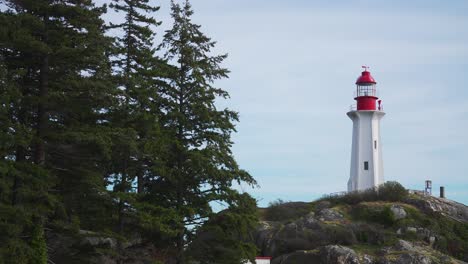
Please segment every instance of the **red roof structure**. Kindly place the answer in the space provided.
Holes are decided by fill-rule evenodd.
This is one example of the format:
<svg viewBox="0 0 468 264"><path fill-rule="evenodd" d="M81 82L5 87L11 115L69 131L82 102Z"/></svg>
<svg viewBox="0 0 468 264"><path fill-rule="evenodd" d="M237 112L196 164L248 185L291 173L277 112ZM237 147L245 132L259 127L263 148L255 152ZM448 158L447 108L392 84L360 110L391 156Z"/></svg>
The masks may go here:
<svg viewBox="0 0 468 264"><path fill-rule="evenodd" d="M376 84L376 82L374 78L372 77L370 72L366 70L369 68L365 66L362 67L366 69L362 72L362 73L360 77L357 79L356 84Z"/></svg>

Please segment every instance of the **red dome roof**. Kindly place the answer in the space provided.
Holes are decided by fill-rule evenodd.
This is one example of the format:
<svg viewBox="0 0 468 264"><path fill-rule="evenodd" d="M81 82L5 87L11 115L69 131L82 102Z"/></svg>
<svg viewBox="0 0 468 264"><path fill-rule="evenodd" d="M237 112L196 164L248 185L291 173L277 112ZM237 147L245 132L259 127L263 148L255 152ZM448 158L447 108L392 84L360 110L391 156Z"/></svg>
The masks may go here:
<svg viewBox="0 0 468 264"><path fill-rule="evenodd" d="M376 84L376 82L372 76L371 75L369 71L365 70L366 71L363 71L361 76L357 79L356 84Z"/></svg>

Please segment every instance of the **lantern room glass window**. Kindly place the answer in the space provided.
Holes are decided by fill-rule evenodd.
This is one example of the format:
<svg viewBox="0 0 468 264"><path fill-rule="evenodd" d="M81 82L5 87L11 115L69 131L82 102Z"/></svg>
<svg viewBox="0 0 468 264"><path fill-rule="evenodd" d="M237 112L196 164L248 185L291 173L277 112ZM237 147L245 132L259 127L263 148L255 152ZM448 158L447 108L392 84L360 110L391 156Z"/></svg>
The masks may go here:
<svg viewBox="0 0 468 264"><path fill-rule="evenodd" d="M376 97L377 96L376 91L376 86L375 84L372 84L368 85L357 85L357 97L362 96L372 96Z"/></svg>

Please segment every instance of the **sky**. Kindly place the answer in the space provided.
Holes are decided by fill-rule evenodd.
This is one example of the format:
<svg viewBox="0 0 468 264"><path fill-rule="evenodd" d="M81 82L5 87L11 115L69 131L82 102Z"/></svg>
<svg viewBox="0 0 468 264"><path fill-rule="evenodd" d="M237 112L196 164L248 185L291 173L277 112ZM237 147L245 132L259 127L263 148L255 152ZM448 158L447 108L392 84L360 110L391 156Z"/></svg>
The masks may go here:
<svg viewBox="0 0 468 264"><path fill-rule="evenodd" d="M256 197L260 206L267 206L269 202L279 199L290 201L311 201L327 194L346 190L350 166L352 121L345 115L353 101L354 84L364 65L368 65L375 79L386 115L381 122L381 133L384 163L385 180L399 182L408 188L422 190L426 179L433 180L433 193L437 196L440 186L445 186L447 198L468 204L468 1L435 1L315 0L191 0L194 11L193 21L201 26L203 32L218 43L213 54L228 53L229 57L223 65L231 71L229 79L219 81L215 84L231 94L230 100L218 102L219 107L228 107L241 113L234 140L233 152L239 164L257 180L259 187L252 189L244 184L240 188ZM161 33L170 27L169 0L152 2L162 7L154 17L163 22L157 31ZM106 20L121 20L118 14L107 14Z"/></svg>

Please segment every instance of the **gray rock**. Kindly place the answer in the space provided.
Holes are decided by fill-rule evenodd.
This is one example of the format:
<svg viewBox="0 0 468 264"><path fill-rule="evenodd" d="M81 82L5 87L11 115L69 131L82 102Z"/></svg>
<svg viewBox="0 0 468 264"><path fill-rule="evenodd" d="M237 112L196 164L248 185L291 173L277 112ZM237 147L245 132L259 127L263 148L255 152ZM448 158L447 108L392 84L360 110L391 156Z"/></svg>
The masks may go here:
<svg viewBox="0 0 468 264"><path fill-rule="evenodd" d="M79 263L89 263L112 264L124 263L127 264L147 264L154 263L154 255L157 250L153 244L137 244L127 248L120 248L116 240L99 233L85 230L80 230L75 234L67 234L57 233L52 230L47 230L46 234L49 262L52 263L76 263L71 260L79 260ZM172 263L170 257L163 262L168 264ZM98 250L104 248L109 249L104 251ZM139 240L137 239L135 235L135 241ZM119 253L116 255L117 249Z"/></svg>
<svg viewBox="0 0 468 264"><path fill-rule="evenodd" d="M413 246L410 242L403 240L399 239L395 246L395 248L396 250L401 251L414 251L414 247Z"/></svg>
<svg viewBox="0 0 468 264"><path fill-rule="evenodd" d="M401 254L395 259L394 257L386 258L384 259L382 263L385 264L430 264L434 263L435 264L430 257L430 256L423 255L415 252L411 252L409 253L405 253Z"/></svg>
<svg viewBox="0 0 468 264"><path fill-rule="evenodd" d="M313 212L311 212L305 216L304 215L304 219L305 223L312 223L316 222L315 213Z"/></svg>
<svg viewBox="0 0 468 264"><path fill-rule="evenodd" d="M272 260L271 264L289 264L308 263L322 263L320 259L320 257L316 252L306 251L297 251L292 253L283 255L276 258Z"/></svg>
<svg viewBox="0 0 468 264"><path fill-rule="evenodd" d="M451 258L450 257L443 255L445 256L441 256L439 259L441 263L453 263Z"/></svg>
<svg viewBox="0 0 468 264"><path fill-rule="evenodd" d="M417 228L413 227L407 227L406 230L407 232L411 232L416 233L417 232Z"/></svg>
<svg viewBox="0 0 468 264"><path fill-rule="evenodd" d="M368 255L364 254L361 259L361 264L374 264L375 262L373 258L374 257L372 257Z"/></svg>
<svg viewBox="0 0 468 264"><path fill-rule="evenodd" d="M318 219L321 221L336 221L341 220L343 219L343 215L342 215L334 209L327 208L322 210L321 210L318 215Z"/></svg>
<svg viewBox="0 0 468 264"><path fill-rule="evenodd" d="M113 249L115 249L117 246L117 241L113 238L105 237L91 236L87 236L89 237L84 237L81 242L82 245L89 245L94 247L101 246L107 246Z"/></svg>
<svg viewBox="0 0 468 264"><path fill-rule="evenodd" d="M137 236L133 238L127 240L126 242L122 243L122 247L125 248L133 247L142 243L144 241L140 238L142 237Z"/></svg>
<svg viewBox="0 0 468 264"><path fill-rule="evenodd" d="M260 253L266 255L273 255L275 248L272 242L275 234L278 229L280 228L278 223L267 222L265 221L261 221L257 230L255 238L255 242L256 244L259 248L261 250Z"/></svg>
<svg viewBox="0 0 468 264"><path fill-rule="evenodd" d="M259 225L257 228L258 231L263 231L268 230L272 228L272 224L269 222L265 221L261 221L260 220Z"/></svg>
<svg viewBox="0 0 468 264"><path fill-rule="evenodd" d="M432 233L429 229L425 228L417 228L417 234L420 236L428 239L430 237Z"/></svg>
<svg viewBox="0 0 468 264"><path fill-rule="evenodd" d="M298 225L296 223L292 222L293 223L289 223L285 225L285 229L286 228L290 230L296 230L298 229Z"/></svg>
<svg viewBox="0 0 468 264"><path fill-rule="evenodd" d="M312 229L316 229L320 228L320 226L316 218L315 219L315 214L316 213L312 212L305 216L304 216L303 220L303 224L304 228Z"/></svg>
<svg viewBox="0 0 468 264"><path fill-rule="evenodd" d="M390 209L392 212L395 219L397 220L405 218L407 215L407 213L402 206L398 205L392 205L390 208Z"/></svg>
<svg viewBox="0 0 468 264"><path fill-rule="evenodd" d="M468 206L448 199L440 198L432 196L425 196L424 199L408 199L407 203L410 203L427 212L439 212L443 214L456 220L464 222L468 222Z"/></svg>
<svg viewBox="0 0 468 264"><path fill-rule="evenodd" d="M315 207L316 212L319 212L324 209L329 208L331 207L331 203L330 202L325 200L326 201L321 201L316 204Z"/></svg>
<svg viewBox="0 0 468 264"><path fill-rule="evenodd" d="M323 263L346 264L358 264L360 263L358 258L354 250L351 249L343 246L337 245L330 245L328 246L322 247L320 250L320 256Z"/></svg>
<svg viewBox="0 0 468 264"><path fill-rule="evenodd" d="M79 230L78 232L82 237L80 244L85 245L89 245L94 247L99 246L107 246L113 249L117 248L117 240L113 238L100 236L98 233L92 231L84 230Z"/></svg>
<svg viewBox="0 0 468 264"><path fill-rule="evenodd" d="M79 231L78 229L78 234L83 235L96 235L97 233L92 231L86 230L84 230L80 229Z"/></svg>
<svg viewBox="0 0 468 264"><path fill-rule="evenodd" d="M355 252L351 249L343 246L335 245L330 245L322 247L317 251L298 251L288 254L283 255L273 259L272 264L307 264L311 263L316 264L360 264L359 260ZM369 264L374 262L363 262ZM372 261L370 257L367 258Z"/></svg>

